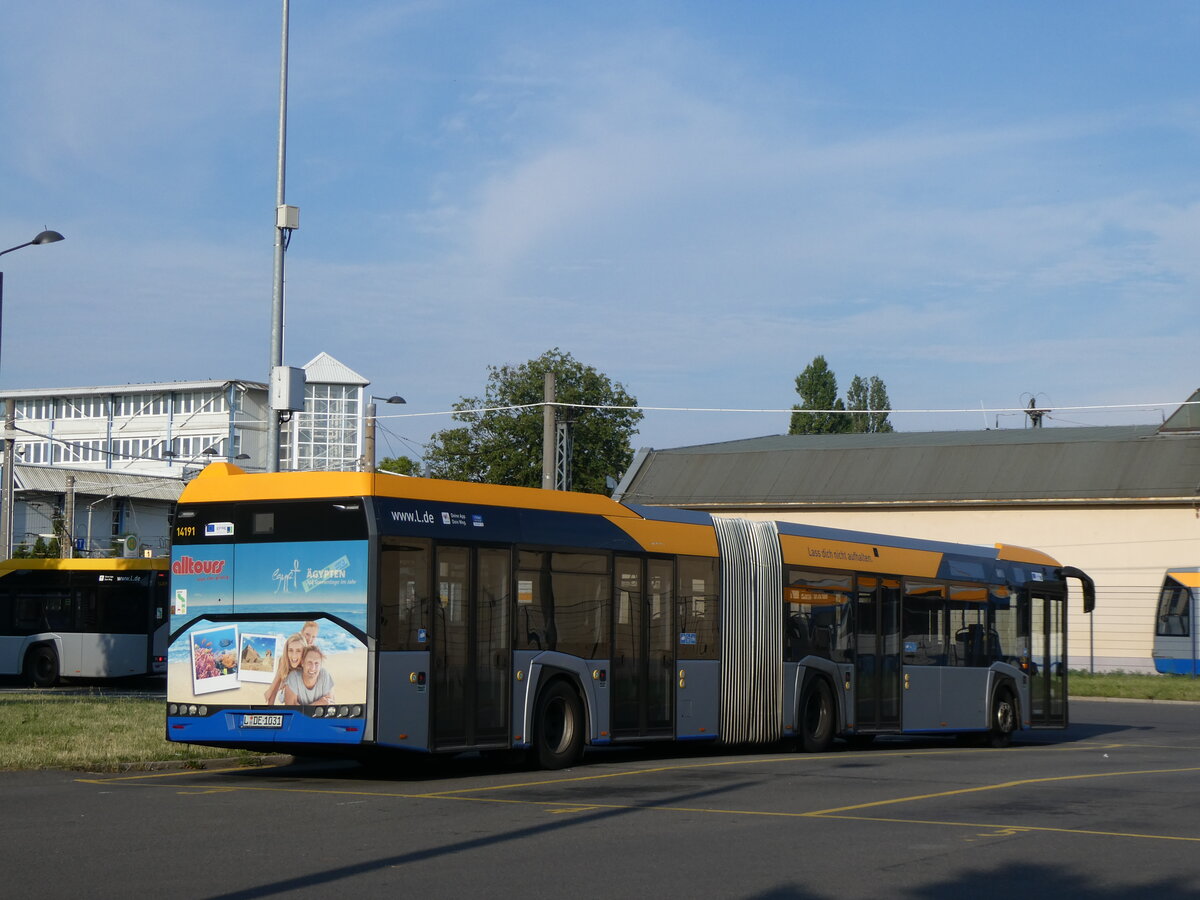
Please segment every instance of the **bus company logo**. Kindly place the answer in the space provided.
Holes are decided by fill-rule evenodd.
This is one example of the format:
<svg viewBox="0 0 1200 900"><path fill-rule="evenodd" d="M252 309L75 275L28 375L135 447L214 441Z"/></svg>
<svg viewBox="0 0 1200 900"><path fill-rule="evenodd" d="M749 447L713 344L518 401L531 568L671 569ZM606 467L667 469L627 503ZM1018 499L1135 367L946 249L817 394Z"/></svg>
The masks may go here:
<svg viewBox="0 0 1200 900"><path fill-rule="evenodd" d="M404 523L431 525L435 523L435 518L431 511L417 509L412 511L392 511L391 515L394 522Z"/></svg>
<svg viewBox="0 0 1200 900"><path fill-rule="evenodd" d="M171 564L171 570L174 575L220 575L223 571L226 561L222 559L214 560L197 560L187 556L183 556Z"/></svg>

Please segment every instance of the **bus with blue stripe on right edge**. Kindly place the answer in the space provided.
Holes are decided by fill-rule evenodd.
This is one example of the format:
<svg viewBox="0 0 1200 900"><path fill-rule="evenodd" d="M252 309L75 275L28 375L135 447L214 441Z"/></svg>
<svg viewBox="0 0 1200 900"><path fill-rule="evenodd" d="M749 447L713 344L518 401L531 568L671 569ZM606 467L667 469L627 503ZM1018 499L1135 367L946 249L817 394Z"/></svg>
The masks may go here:
<svg viewBox="0 0 1200 900"><path fill-rule="evenodd" d="M617 503L604 496L355 472L246 473L231 463L214 463L186 486L173 527L166 733L169 740L224 747L355 756L373 752L524 754L546 769L574 765L587 747L672 740L791 745L822 753L839 738L861 746L880 734L965 735L1001 747L1023 730L1067 725L1067 583L1076 582L1086 613L1095 605L1090 577L1036 550L1000 544L989 548Z"/></svg>
<svg viewBox="0 0 1200 900"><path fill-rule="evenodd" d="M1156 671L1162 674L1189 675L1195 678L1200 672L1200 642L1195 625L1197 612L1197 592L1200 588L1200 567L1173 567L1166 571L1158 600L1154 643L1152 653Z"/></svg>

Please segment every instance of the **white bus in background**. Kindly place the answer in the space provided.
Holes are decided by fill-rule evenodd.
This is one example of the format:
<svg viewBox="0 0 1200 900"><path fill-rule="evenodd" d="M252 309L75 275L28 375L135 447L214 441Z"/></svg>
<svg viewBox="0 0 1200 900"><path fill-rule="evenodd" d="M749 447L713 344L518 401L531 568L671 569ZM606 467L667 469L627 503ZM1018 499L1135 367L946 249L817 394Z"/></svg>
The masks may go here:
<svg viewBox="0 0 1200 900"><path fill-rule="evenodd" d="M166 673L168 563L167 559L11 559L0 562L0 676L22 676L33 686L50 686L62 678L113 678Z"/></svg>
<svg viewBox="0 0 1200 900"><path fill-rule="evenodd" d="M1197 591L1200 587L1200 567L1178 567L1167 570L1159 597L1153 653L1156 670L1164 674L1184 674L1196 677L1198 673L1198 640L1196 624L1197 604Z"/></svg>

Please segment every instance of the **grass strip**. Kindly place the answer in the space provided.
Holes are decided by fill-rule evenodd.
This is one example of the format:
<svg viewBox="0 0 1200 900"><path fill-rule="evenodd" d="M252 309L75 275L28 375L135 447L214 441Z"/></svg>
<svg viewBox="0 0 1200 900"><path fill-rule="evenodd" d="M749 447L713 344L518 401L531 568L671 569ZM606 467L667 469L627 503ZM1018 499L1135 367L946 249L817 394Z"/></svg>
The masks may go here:
<svg viewBox="0 0 1200 900"><path fill-rule="evenodd" d="M1068 676L1068 688L1070 697L1095 697L1155 700L1200 701L1200 678L1174 675L1136 674L1119 672L1095 674L1073 669Z"/></svg>
<svg viewBox="0 0 1200 900"><path fill-rule="evenodd" d="M204 760L237 758L253 765L262 754L168 742L165 738L165 703L159 699L115 698L40 693L34 694L0 695L0 770L60 769L98 771L116 771L162 761L175 761L202 767Z"/></svg>

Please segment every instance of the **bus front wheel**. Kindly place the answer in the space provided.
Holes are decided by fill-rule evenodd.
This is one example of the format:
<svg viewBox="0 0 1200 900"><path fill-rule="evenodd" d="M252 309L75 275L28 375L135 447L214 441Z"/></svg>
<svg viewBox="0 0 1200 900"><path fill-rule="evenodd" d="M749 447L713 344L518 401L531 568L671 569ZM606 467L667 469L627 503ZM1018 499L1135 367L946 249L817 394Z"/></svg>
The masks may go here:
<svg viewBox="0 0 1200 900"><path fill-rule="evenodd" d="M54 648L46 645L38 645L27 653L25 661L25 678L32 687L48 687L53 685L57 682L59 675L59 661Z"/></svg>
<svg viewBox="0 0 1200 900"><path fill-rule="evenodd" d="M819 676L811 679L804 689L800 705L799 718L800 744L805 752L826 752L832 744L834 729L834 710L833 697L827 681Z"/></svg>
<svg viewBox="0 0 1200 900"><path fill-rule="evenodd" d="M990 726L987 738L988 744L994 748L1002 748L1010 745L1017 722L1017 709L1015 700L1010 690L1002 689L997 691L993 699Z"/></svg>
<svg viewBox="0 0 1200 900"><path fill-rule="evenodd" d="M564 680L555 680L540 695L536 713L535 752L538 765L545 769L559 769L571 766L578 762L582 754L584 739L584 719L582 706L576 692Z"/></svg>

